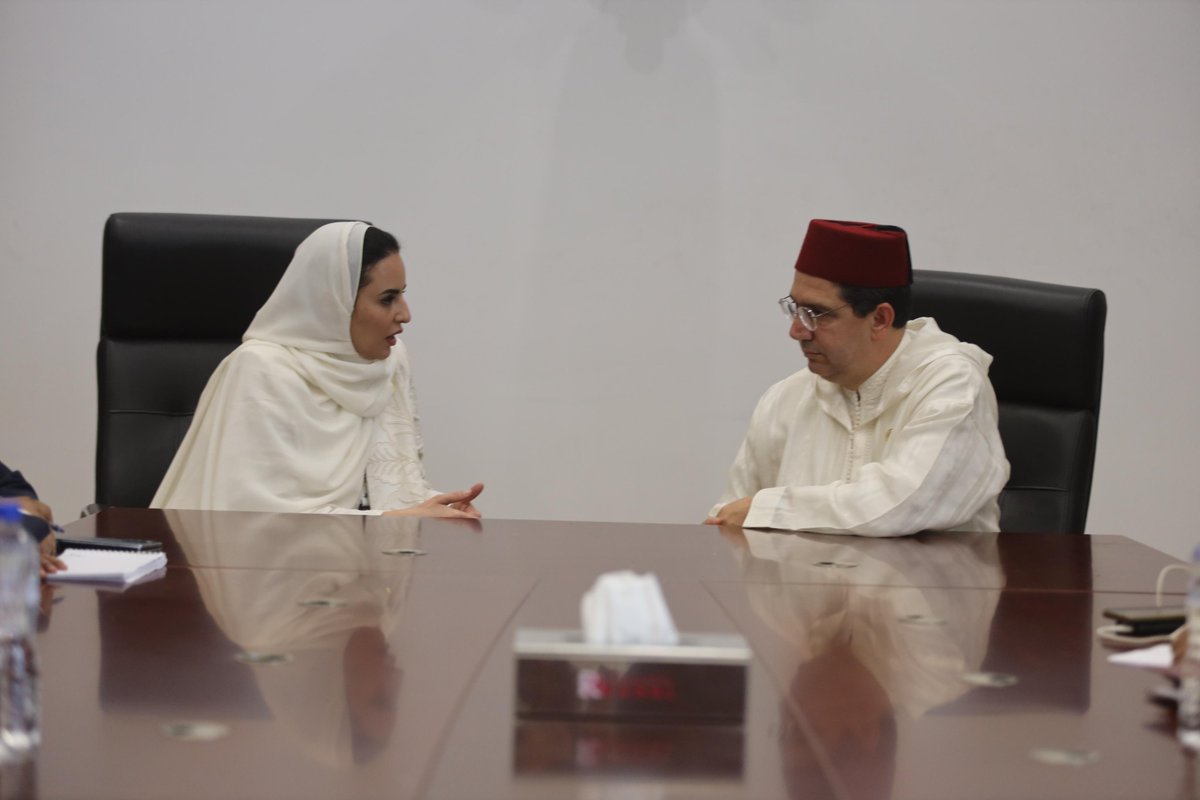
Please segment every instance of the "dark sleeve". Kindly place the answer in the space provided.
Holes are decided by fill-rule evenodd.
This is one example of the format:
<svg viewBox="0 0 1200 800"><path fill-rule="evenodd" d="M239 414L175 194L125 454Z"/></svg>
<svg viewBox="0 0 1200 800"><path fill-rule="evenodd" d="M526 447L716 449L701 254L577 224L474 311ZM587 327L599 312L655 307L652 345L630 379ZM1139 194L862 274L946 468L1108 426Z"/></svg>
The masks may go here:
<svg viewBox="0 0 1200 800"><path fill-rule="evenodd" d="M49 524L41 518L36 516L26 514L22 514L22 525L28 534L40 544L50 533Z"/></svg>
<svg viewBox="0 0 1200 800"><path fill-rule="evenodd" d="M26 497L37 498L37 493L20 472L11 470L0 461L0 497Z"/></svg>

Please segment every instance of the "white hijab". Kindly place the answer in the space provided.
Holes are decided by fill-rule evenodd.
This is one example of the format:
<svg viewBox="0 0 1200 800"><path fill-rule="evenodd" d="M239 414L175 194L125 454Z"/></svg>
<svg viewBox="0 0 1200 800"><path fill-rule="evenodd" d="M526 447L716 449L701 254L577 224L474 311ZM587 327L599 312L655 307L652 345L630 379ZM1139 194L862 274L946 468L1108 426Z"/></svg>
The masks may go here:
<svg viewBox="0 0 1200 800"><path fill-rule="evenodd" d="M355 508L361 495L368 454L377 418L397 393L395 378L404 361L403 347L395 347L390 358L372 362L357 355L350 337L350 324L359 282L365 222L340 222L323 225L302 242L276 288L250 324L239 347L218 366L204 390L189 429L150 506L157 507L261 511L309 511L328 507Z"/></svg>

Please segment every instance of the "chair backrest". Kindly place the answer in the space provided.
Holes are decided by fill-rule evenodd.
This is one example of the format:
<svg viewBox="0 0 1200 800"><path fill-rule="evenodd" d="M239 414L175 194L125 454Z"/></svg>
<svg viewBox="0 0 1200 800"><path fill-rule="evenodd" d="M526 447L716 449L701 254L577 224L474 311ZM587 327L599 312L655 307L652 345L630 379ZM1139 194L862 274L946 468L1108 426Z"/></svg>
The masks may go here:
<svg viewBox="0 0 1200 800"><path fill-rule="evenodd" d="M118 213L107 219L103 242L101 332L97 355L98 377L98 423L96 465L96 503L143 508L149 504L189 425L201 392L218 363L240 343L243 331L274 288L300 242L327 220L184 214Z"/></svg>
<svg viewBox="0 0 1200 800"><path fill-rule="evenodd" d="M1000 431L1012 472L1000 499L1002 531L1084 533L1090 496L1101 394L1107 298L1098 290L1001 277L916 269L913 286L913 317L933 316L943 330L979 346L995 358L989 373L999 401Z"/></svg>

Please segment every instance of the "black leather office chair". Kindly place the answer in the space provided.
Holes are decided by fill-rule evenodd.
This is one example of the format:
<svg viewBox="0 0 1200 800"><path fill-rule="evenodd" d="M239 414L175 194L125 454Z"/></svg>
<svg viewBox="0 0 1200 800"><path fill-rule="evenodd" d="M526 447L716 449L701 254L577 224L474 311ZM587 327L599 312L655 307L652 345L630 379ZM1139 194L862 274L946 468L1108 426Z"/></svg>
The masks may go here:
<svg viewBox="0 0 1200 800"><path fill-rule="evenodd" d="M98 353L98 425L96 467L96 504L147 507L186 432L204 386L218 363L239 344L243 331L274 288L300 242L327 220L183 214L119 213L109 217L104 231L101 325Z"/></svg>
<svg viewBox="0 0 1200 800"><path fill-rule="evenodd" d="M1101 394L1106 303L1103 291L1024 280L951 272L915 270L913 288L913 317L933 316L943 330L983 348L995 358L989 372L999 403L1001 436L1013 471L1000 498L1002 531L1084 533L1090 497Z"/></svg>

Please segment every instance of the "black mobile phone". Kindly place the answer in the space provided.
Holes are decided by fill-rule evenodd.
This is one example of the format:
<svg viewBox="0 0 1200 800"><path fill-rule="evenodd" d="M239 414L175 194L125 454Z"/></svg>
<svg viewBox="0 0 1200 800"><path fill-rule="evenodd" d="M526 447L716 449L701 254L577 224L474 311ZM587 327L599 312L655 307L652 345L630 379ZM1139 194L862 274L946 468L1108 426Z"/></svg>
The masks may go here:
<svg viewBox="0 0 1200 800"><path fill-rule="evenodd" d="M71 538L58 536L57 541L57 552L61 554L65 549L101 549L140 552L157 551L162 549L162 543L154 540L115 538L98 537L94 538Z"/></svg>
<svg viewBox="0 0 1200 800"><path fill-rule="evenodd" d="M1104 610L1104 616L1130 628L1130 632L1136 636L1144 636L1159 635L1172 632L1185 623L1185 612L1182 607L1166 606L1160 607L1115 608Z"/></svg>

